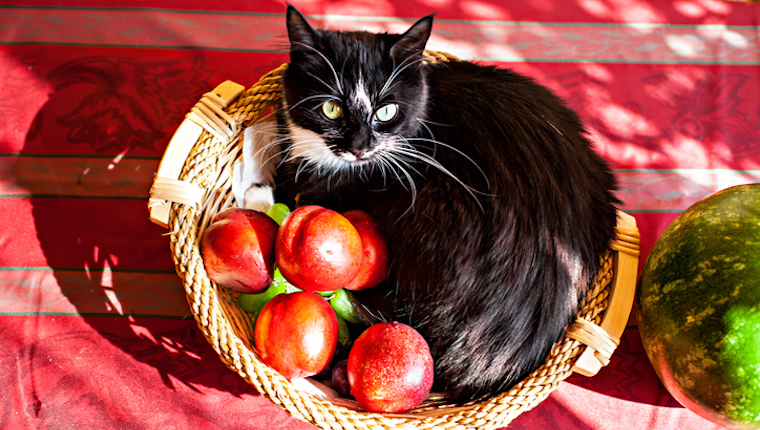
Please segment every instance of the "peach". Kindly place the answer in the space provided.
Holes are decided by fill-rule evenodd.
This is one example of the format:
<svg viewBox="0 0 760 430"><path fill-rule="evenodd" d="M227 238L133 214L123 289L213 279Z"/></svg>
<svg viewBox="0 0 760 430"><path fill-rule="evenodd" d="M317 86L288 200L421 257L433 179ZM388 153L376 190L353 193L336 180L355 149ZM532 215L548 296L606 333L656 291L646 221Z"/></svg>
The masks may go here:
<svg viewBox="0 0 760 430"><path fill-rule="evenodd" d="M289 294L279 294L266 304L257 318L254 331L254 343L262 361L289 379L313 376L323 371L331 361L336 349L338 340L338 321L334 311L325 299L315 293L302 291Z"/></svg>
<svg viewBox="0 0 760 430"><path fill-rule="evenodd" d="M275 250L277 264L284 278L297 287L306 291L319 292L335 291L342 288L356 277L361 265L362 255L362 240L356 229L349 220L337 212L318 206L301 206L286 217L277 234Z"/></svg>
<svg viewBox="0 0 760 430"><path fill-rule="evenodd" d="M219 285L237 292L253 294L265 291L273 281L275 255L275 240L278 228L277 223L264 213L250 209L238 208L229 208L217 214L203 233L200 246L205 269L210 279Z"/></svg>
<svg viewBox="0 0 760 430"><path fill-rule="evenodd" d="M419 405L431 391L434 377L434 362L427 343L418 332L408 325L396 322L383 322L371 326L357 338L349 354L347 365L347 374L351 393L362 408L369 412L400 413L408 411Z"/></svg>
<svg viewBox="0 0 760 430"><path fill-rule="evenodd" d="M366 212L358 210L353 210L342 213L352 224L355 227L361 238L363 256L361 265L358 273L353 280L343 287L350 290L362 290L376 286L387 278L389 269L388 254L387 246L383 238L380 233L377 225L371 216Z"/></svg>

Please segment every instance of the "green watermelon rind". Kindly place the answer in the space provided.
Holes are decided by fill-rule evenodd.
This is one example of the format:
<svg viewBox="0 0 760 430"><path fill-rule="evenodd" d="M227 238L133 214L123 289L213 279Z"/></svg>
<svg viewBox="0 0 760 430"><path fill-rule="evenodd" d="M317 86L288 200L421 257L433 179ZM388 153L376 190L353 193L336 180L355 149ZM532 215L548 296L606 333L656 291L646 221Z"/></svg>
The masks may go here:
<svg viewBox="0 0 760 430"><path fill-rule="evenodd" d="M648 356L663 382L680 402L693 405L709 418L725 417L730 424L760 424L760 183L727 188L693 205L676 218L657 241L647 257L639 282L638 319L641 337Z"/></svg>

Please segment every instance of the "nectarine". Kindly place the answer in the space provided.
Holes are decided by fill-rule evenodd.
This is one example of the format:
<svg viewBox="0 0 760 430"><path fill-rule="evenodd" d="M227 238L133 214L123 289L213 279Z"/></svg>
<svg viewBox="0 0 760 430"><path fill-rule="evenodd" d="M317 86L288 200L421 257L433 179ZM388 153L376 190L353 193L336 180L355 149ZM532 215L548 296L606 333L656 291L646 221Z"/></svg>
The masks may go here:
<svg viewBox="0 0 760 430"><path fill-rule="evenodd" d="M269 301L260 312L255 324L254 335L255 346L263 362L271 367L288 379L306 377L318 374L328 366L335 352L338 340L338 321L333 310L324 298L312 292L301 291L289 294L279 294Z"/></svg>
<svg viewBox="0 0 760 430"><path fill-rule="evenodd" d="M202 234L200 246L205 268L210 279L219 285L234 291L244 293L259 293L265 291L273 281L275 255L275 240L278 228L277 223L264 213L250 209L238 208L229 208L218 213Z"/></svg>
<svg viewBox="0 0 760 430"><path fill-rule="evenodd" d="M361 265L362 253L362 243L360 235L350 221L337 212L318 206L303 206L296 209L285 218L277 234L276 243L276 262L282 274L290 283L306 291L321 292L338 290L351 281L357 274Z"/></svg>
<svg viewBox="0 0 760 430"><path fill-rule="evenodd" d="M356 339L350 352L347 364L347 373L351 393L362 408L370 412L380 412L397 413L409 411L421 403L427 396L432 388L434 373L433 359L426 341L419 333L410 326L397 322L383 322L371 326Z"/></svg>
<svg viewBox="0 0 760 430"><path fill-rule="evenodd" d="M352 210L343 213L343 216L349 220L356 229L361 239L362 247L362 262L359 271L352 281L343 287L350 290L362 290L376 286L386 279L389 271L387 246L379 231L378 226L368 213L358 210Z"/></svg>

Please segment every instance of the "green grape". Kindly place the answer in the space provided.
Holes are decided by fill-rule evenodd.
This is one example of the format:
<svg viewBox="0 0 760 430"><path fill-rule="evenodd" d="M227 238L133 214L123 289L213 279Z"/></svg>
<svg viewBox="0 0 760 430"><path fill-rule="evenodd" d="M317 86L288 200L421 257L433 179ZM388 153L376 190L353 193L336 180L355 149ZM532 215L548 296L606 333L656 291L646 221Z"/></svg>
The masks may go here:
<svg viewBox="0 0 760 430"><path fill-rule="evenodd" d="M351 298L351 293L344 289L341 289L334 292L334 296L329 301L336 313L346 321L355 324L360 322L352 303Z"/></svg>
<svg viewBox="0 0 760 430"><path fill-rule="evenodd" d="M350 335L350 331L346 322L343 318L336 313L338 324L338 339L341 344L345 347L351 346L352 341Z"/></svg>
<svg viewBox="0 0 760 430"><path fill-rule="evenodd" d="M292 285L283 277L278 268L275 268L272 283L268 289L261 293L255 294L249 294L241 293L238 298L238 302L241 308L257 317L262 308L275 296L282 293L291 293L303 290Z"/></svg>
<svg viewBox="0 0 760 430"><path fill-rule="evenodd" d="M266 304L274 297L279 294L287 292L286 289L286 284L279 283L273 283L266 291L256 294L249 294L241 293L238 298L238 303L243 310L252 314L256 317Z"/></svg>
<svg viewBox="0 0 760 430"><path fill-rule="evenodd" d="M273 279L273 285L279 285L283 287L287 293L291 293L300 291L304 291L303 290L293 285L286 280L280 272L279 268L275 268Z"/></svg>
<svg viewBox="0 0 760 430"><path fill-rule="evenodd" d="M281 225L283 221L291 212L287 205L280 203L276 203L270 207L266 212L267 215L271 217L275 221L276 221L278 225Z"/></svg>

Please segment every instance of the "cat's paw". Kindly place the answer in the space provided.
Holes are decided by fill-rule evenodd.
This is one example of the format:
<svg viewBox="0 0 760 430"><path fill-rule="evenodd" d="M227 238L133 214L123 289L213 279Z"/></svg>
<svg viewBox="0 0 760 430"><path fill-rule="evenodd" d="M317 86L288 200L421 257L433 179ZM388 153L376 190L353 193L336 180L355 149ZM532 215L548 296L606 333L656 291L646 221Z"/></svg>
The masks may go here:
<svg viewBox="0 0 760 430"><path fill-rule="evenodd" d="M260 211L265 213L274 203L273 189L270 185L255 184L247 189L244 194L244 198L243 207Z"/></svg>

